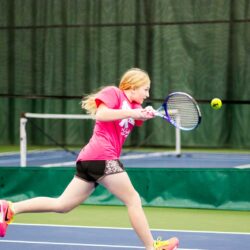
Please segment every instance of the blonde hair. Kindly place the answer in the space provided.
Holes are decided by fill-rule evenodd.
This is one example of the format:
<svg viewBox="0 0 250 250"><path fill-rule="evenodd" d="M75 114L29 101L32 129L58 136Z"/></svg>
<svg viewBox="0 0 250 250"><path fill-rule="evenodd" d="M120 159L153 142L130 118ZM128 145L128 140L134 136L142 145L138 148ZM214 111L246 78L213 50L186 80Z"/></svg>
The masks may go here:
<svg viewBox="0 0 250 250"><path fill-rule="evenodd" d="M99 92L100 91L102 91L100 90L104 88L103 86L102 88L93 93L90 94L84 97L83 98L81 102L81 107L84 111L85 109L88 115L89 114L94 117L94 116L96 112L97 108L95 100L96 96Z"/></svg>
<svg viewBox="0 0 250 250"><path fill-rule="evenodd" d="M140 87L147 83L150 83L150 79L147 73L141 69L137 68L132 68L125 72L121 78L119 86L119 89L124 90L135 89Z"/></svg>
<svg viewBox="0 0 250 250"><path fill-rule="evenodd" d="M136 89L148 83L150 83L150 79L148 75L144 70L137 68L132 68L128 70L122 75L119 85L119 89L123 90ZM96 96L103 87L102 88L95 92L83 98L81 105L82 109L85 109L87 113L93 116L95 115L97 108L95 100Z"/></svg>

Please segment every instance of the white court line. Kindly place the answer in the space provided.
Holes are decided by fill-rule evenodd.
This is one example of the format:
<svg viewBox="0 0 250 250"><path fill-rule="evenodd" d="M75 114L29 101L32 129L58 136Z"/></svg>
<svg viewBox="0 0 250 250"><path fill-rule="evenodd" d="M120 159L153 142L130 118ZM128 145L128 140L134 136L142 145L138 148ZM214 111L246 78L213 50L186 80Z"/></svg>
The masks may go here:
<svg viewBox="0 0 250 250"><path fill-rule="evenodd" d="M244 165L240 165L233 168L242 169L246 169L250 168L250 164L246 164Z"/></svg>
<svg viewBox="0 0 250 250"><path fill-rule="evenodd" d="M0 240L0 242L11 243L29 244L49 245L55 245L72 246L80 246L97 247L112 248L116 248L133 249L145 249L144 247L136 246L132 246L114 245L110 245L92 244L72 243L53 242L37 241L28 241L10 240ZM204 249L195 249L177 248L180 250L206 250Z"/></svg>
<svg viewBox="0 0 250 250"><path fill-rule="evenodd" d="M55 242L37 241L28 241L10 240L0 240L0 242L11 243L31 244L48 245L56 245L73 246L82 246L95 247L99 247L116 248L134 248L143 249L143 247L134 246L130 246L114 245L110 245L92 244L74 243L69 243Z"/></svg>
<svg viewBox="0 0 250 250"><path fill-rule="evenodd" d="M177 154L173 151L174 152L168 151L170 152L162 152L146 153L137 154L127 155L121 156L120 159L136 159L150 157L155 157L166 156L171 155L175 155Z"/></svg>
<svg viewBox="0 0 250 250"><path fill-rule="evenodd" d="M44 167L58 167L63 166L61 167L66 166L75 166L76 164L76 162L75 161L72 161L68 162L57 163L51 164L44 164L39 166Z"/></svg>
<svg viewBox="0 0 250 250"><path fill-rule="evenodd" d="M169 155L177 155L175 154L177 153L169 151L171 152L161 152L149 153L145 153L129 155L125 155L120 157L121 160L125 159L140 159L150 157L157 157ZM75 166L76 162L75 161L71 161L69 162L65 162L57 163L47 164L39 165L42 167L50 167L67 166Z"/></svg>

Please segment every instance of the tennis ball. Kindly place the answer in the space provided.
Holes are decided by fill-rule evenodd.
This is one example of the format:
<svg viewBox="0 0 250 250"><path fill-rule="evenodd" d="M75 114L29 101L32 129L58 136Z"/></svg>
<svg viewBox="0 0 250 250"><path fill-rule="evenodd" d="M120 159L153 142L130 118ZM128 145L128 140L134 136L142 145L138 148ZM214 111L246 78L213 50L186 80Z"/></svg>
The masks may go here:
<svg viewBox="0 0 250 250"><path fill-rule="evenodd" d="M213 98L211 101L211 107L216 110L220 109L222 106L222 101L218 98Z"/></svg>

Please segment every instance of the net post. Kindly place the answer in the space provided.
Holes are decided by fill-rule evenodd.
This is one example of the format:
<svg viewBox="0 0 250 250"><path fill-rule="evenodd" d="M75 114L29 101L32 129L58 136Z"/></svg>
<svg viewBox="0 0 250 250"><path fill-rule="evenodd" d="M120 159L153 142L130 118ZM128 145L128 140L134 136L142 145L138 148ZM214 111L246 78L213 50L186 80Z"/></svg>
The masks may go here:
<svg viewBox="0 0 250 250"><path fill-rule="evenodd" d="M22 167L26 167L27 163L27 141L26 128L27 118L25 118L25 114L22 114L20 120L20 166Z"/></svg>
<svg viewBox="0 0 250 250"><path fill-rule="evenodd" d="M181 130L178 128L176 128L176 147L175 152L176 150L176 154L179 158L181 155Z"/></svg>
<svg viewBox="0 0 250 250"><path fill-rule="evenodd" d="M26 167L27 165L27 139L26 126L28 119L28 118L49 119L82 119L86 120L88 119L92 119L94 118L90 115L82 114L69 114L71 115L63 114L50 114L34 113L30 113L26 112L21 114L20 123L20 166L22 167Z"/></svg>
<svg viewBox="0 0 250 250"><path fill-rule="evenodd" d="M176 129L176 151L175 149L177 157L180 157L181 155L181 131L177 126ZM180 124L180 117L177 113L176 120L177 124L181 125Z"/></svg>

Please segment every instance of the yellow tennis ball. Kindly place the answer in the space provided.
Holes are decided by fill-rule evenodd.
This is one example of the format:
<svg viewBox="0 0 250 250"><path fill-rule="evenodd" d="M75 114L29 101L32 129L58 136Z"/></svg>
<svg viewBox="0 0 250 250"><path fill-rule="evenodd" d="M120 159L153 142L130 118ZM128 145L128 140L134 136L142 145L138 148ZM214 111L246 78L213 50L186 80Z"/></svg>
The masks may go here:
<svg viewBox="0 0 250 250"><path fill-rule="evenodd" d="M222 106L222 101L218 98L213 98L211 101L211 107L216 110L220 109Z"/></svg>

